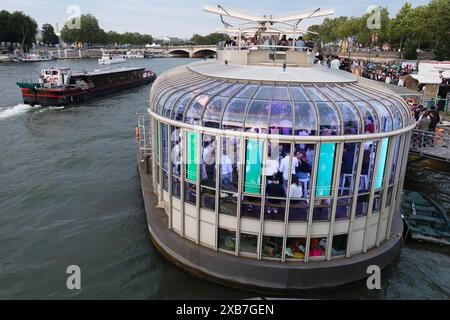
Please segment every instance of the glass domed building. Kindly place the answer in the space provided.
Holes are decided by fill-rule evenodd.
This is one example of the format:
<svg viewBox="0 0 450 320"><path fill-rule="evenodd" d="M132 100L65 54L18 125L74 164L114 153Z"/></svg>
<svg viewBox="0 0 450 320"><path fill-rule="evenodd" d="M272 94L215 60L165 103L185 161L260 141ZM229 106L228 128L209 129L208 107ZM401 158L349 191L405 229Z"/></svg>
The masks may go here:
<svg viewBox="0 0 450 320"><path fill-rule="evenodd" d="M195 274L214 281L261 291L271 290L288 291L341 285L367 277L367 266L386 267L399 254L402 224L398 209L408 155L410 135L415 123L406 103L394 94L365 85L352 74L313 64L314 53L309 51L287 51L282 64L265 60L270 54L262 49L246 51L244 60L242 50L218 49L218 60L197 62L170 70L159 77L151 90L149 111L151 140L141 153L141 179L149 226L153 242L171 261Z"/></svg>

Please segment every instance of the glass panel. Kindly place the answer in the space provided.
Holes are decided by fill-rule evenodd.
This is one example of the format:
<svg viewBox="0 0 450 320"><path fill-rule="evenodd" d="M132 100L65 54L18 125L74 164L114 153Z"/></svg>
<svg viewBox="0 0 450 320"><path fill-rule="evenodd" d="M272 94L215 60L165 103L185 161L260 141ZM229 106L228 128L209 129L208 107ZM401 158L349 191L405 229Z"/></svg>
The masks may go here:
<svg viewBox="0 0 450 320"><path fill-rule="evenodd" d="M185 184L184 197L184 201L191 204L196 205L197 201L196 202L197 198L196 196L197 194L196 190L196 186L197 185L186 182Z"/></svg>
<svg viewBox="0 0 450 320"><path fill-rule="evenodd" d="M388 190L387 198L386 203L386 207L390 207L392 205L393 195L393 187L390 187Z"/></svg>
<svg viewBox="0 0 450 320"><path fill-rule="evenodd" d="M344 143L344 149L342 159L341 174L341 178L339 188L339 192L340 196L345 195L351 195L354 193L356 182L356 178L358 161L360 148L360 143Z"/></svg>
<svg viewBox="0 0 450 320"><path fill-rule="evenodd" d="M250 139L246 141L246 168L244 186L244 192L248 193L259 194L261 193L261 184L262 162L263 146L263 142L258 140Z"/></svg>
<svg viewBox="0 0 450 320"><path fill-rule="evenodd" d="M389 143L389 138L386 138L382 139L381 144L380 156L378 160L378 165L376 181L376 189L378 189L382 187L383 186L385 170L388 149Z"/></svg>
<svg viewBox="0 0 450 320"><path fill-rule="evenodd" d="M164 124L161 124L162 147L162 161L163 169L167 171L168 171L169 161L169 148L168 129L168 125Z"/></svg>
<svg viewBox="0 0 450 320"><path fill-rule="evenodd" d="M166 191L170 190L169 189L169 176L167 171L163 170L163 189Z"/></svg>
<svg viewBox="0 0 450 320"><path fill-rule="evenodd" d="M160 150L161 144L160 137L161 123L159 122L157 122L156 131L156 145L157 143L156 158L159 165L160 157Z"/></svg>
<svg viewBox="0 0 450 320"><path fill-rule="evenodd" d="M238 186L238 177L239 179L238 170L240 147L240 140L236 138L222 138L222 153L220 163L221 186L221 190L232 191L237 192Z"/></svg>
<svg viewBox="0 0 450 320"><path fill-rule="evenodd" d="M229 84L231 83L225 82L217 86L218 82L217 81L214 85L216 86L212 88L205 92L206 95L211 96L215 95L219 93L231 85Z"/></svg>
<svg viewBox="0 0 450 320"><path fill-rule="evenodd" d="M355 102L364 120L364 133L366 134L373 133L377 133L379 132L378 123L378 118L374 110L368 103L360 101L356 101L358 102Z"/></svg>
<svg viewBox="0 0 450 320"><path fill-rule="evenodd" d="M174 177L172 179L172 195L176 197L176 198L180 198L181 194L181 189L180 180L178 178Z"/></svg>
<svg viewBox="0 0 450 320"><path fill-rule="evenodd" d="M238 92L238 91L242 89L244 85L241 83L236 83L222 92L218 94L219 96L224 97L228 97L232 96Z"/></svg>
<svg viewBox="0 0 450 320"><path fill-rule="evenodd" d="M294 105L295 113L295 128L296 134L303 135L314 135L317 127L317 117L314 106L309 103L297 103Z"/></svg>
<svg viewBox="0 0 450 320"><path fill-rule="evenodd" d="M198 177L198 139L199 135L197 132L187 131L186 134L187 156L186 178L193 181L196 181Z"/></svg>
<svg viewBox="0 0 450 320"><path fill-rule="evenodd" d="M286 243L285 258L288 259L293 259L304 260L305 256L306 240L306 238L287 238Z"/></svg>
<svg viewBox="0 0 450 320"><path fill-rule="evenodd" d="M257 252L258 237L257 235L253 235L242 233L241 232L240 243L240 251L242 252L256 254Z"/></svg>
<svg viewBox="0 0 450 320"><path fill-rule="evenodd" d="M314 207L313 212L313 221L328 221L331 219L332 205L332 200L330 199L315 199Z"/></svg>
<svg viewBox="0 0 450 320"><path fill-rule="evenodd" d="M334 161L336 149L336 143L321 143L320 147L319 162L317 170L316 196L317 197L331 196L332 185L333 179L334 165Z"/></svg>
<svg viewBox="0 0 450 320"><path fill-rule="evenodd" d="M320 135L325 136L338 135L340 131L340 126L339 119L337 113L330 103L318 103L317 105L319 113L320 125Z"/></svg>
<svg viewBox="0 0 450 320"><path fill-rule="evenodd" d="M357 217L359 216L363 216L367 215L368 209L369 199L370 195L368 194L364 194L366 195L362 195L358 196L356 210L355 216Z"/></svg>
<svg viewBox="0 0 450 320"><path fill-rule="evenodd" d="M311 97L312 101L320 102L325 101L329 101L329 99L323 95L320 91L315 88L311 86L304 86L304 89L309 96Z"/></svg>
<svg viewBox="0 0 450 320"><path fill-rule="evenodd" d="M304 198L309 198L311 194L311 188L312 168L314 164L315 150L315 144L296 144L295 147L295 156L298 161L298 165L295 169L295 174L298 178L300 184L302 188Z"/></svg>
<svg viewBox="0 0 450 320"><path fill-rule="evenodd" d="M394 129L398 129L402 127L402 120L400 112L397 108L393 103L386 99L382 99L381 101L386 105L393 114L394 118Z"/></svg>
<svg viewBox="0 0 450 320"><path fill-rule="evenodd" d="M355 109L355 107L349 103L342 102L338 102L336 103L341 112L344 130L344 134L347 135L355 135L359 133L362 133L361 125L361 121L360 120L359 115Z"/></svg>
<svg viewBox="0 0 450 320"><path fill-rule="evenodd" d="M211 99L206 108L203 117L203 119L205 126L219 127L216 125L209 125L210 122L213 122L220 123L222 117L222 113L224 109L225 105L228 100L228 98L220 97L213 97L215 98Z"/></svg>
<svg viewBox="0 0 450 320"><path fill-rule="evenodd" d="M202 115L204 108L208 102L209 98L209 96L205 95L200 95L196 97L195 97L191 104L190 105L187 111L186 110L185 122L194 125L201 125L201 121Z"/></svg>
<svg viewBox="0 0 450 320"><path fill-rule="evenodd" d="M246 85L236 96L236 98L242 98L246 100L251 97L254 93L256 91L257 87L256 85Z"/></svg>
<svg viewBox="0 0 450 320"><path fill-rule="evenodd" d="M336 256L345 256L347 247L348 235L346 234L344 235L336 235L333 237L332 248L331 256L335 257Z"/></svg>
<svg viewBox="0 0 450 320"><path fill-rule="evenodd" d="M373 206L372 211L373 213L381 211L382 205L382 201L383 191L380 191L376 193L375 192L374 197Z"/></svg>
<svg viewBox="0 0 450 320"><path fill-rule="evenodd" d="M322 86L318 88L320 89L320 91L327 95L327 96L332 98L333 100L337 102L340 101L346 101L346 99L339 95L331 89L327 87L323 86Z"/></svg>
<svg viewBox="0 0 450 320"><path fill-rule="evenodd" d="M290 86L290 91L292 99L297 102L304 102L311 101L306 95L303 90L302 88L298 87Z"/></svg>
<svg viewBox="0 0 450 320"><path fill-rule="evenodd" d="M264 257L277 258L281 259L283 242L283 238L281 237L264 236L263 238L262 245L262 256Z"/></svg>
<svg viewBox="0 0 450 320"><path fill-rule="evenodd" d="M254 99L267 100L271 100L273 93L273 87L271 86L261 86L256 93L256 94L254 97Z"/></svg>
<svg viewBox="0 0 450 320"><path fill-rule="evenodd" d="M231 251L235 252L236 238L236 233L237 232L226 229L219 228L218 233L218 237L219 239L218 244L219 248L224 250Z"/></svg>
<svg viewBox="0 0 450 320"><path fill-rule="evenodd" d="M201 207L204 208L209 209L213 211L215 211L215 190L208 188L201 187Z"/></svg>
<svg viewBox="0 0 450 320"><path fill-rule="evenodd" d="M163 116L168 117L170 117L170 115L174 106L174 103L186 92L184 91L179 91L175 93L172 93L170 92L171 95L164 104L163 110L162 112Z"/></svg>
<svg viewBox="0 0 450 320"><path fill-rule="evenodd" d="M375 160L377 149L378 142L374 141L369 141L364 143L364 152L362 165L361 176L359 184L359 189L360 193L369 192L370 190L371 184L373 180Z"/></svg>
<svg viewBox="0 0 450 320"><path fill-rule="evenodd" d="M195 97L195 93L188 93L179 99L176 105L173 109L172 116L171 118L175 120L181 121L183 120L184 112L188 105L191 100Z"/></svg>
<svg viewBox="0 0 450 320"><path fill-rule="evenodd" d="M273 100L285 101L289 101L290 99L290 97L288 93L287 87L276 86L274 89L273 96Z"/></svg>
<svg viewBox="0 0 450 320"><path fill-rule="evenodd" d="M327 238L311 238L309 256L312 257L316 257L325 256L326 254Z"/></svg>
<svg viewBox="0 0 450 320"><path fill-rule="evenodd" d="M292 135L292 125L293 127L292 121L293 117L292 110L292 105L288 102L277 101L273 101L271 106L270 119L270 124L269 122L270 129L270 133L278 132L279 134L286 135Z"/></svg>
<svg viewBox="0 0 450 320"><path fill-rule="evenodd" d="M381 132L387 132L392 131L392 119L390 114L386 107L378 101L370 101L371 105L374 107L377 112L378 115L381 122Z"/></svg>
<svg viewBox="0 0 450 320"><path fill-rule="evenodd" d="M261 198L257 197L243 196L242 199L241 212L241 216L244 217L260 219L261 209Z"/></svg>
<svg viewBox="0 0 450 320"><path fill-rule="evenodd" d="M230 193L226 192L221 192L219 198L219 204L220 202L219 209L219 213L228 215L233 216L237 216L237 194Z"/></svg>
<svg viewBox="0 0 450 320"><path fill-rule="evenodd" d="M265 206L265 220L273 220L284 221L285 216L286 198L286 191L282 183L278 177L274 175L269 177L267 181L266 191Z"/></svg>
<svg viewBox="0 0 450 320"><path fill-rule="evenodd" d="M337 200L337 205L335 218L336 220L349 219L351 215L352 205L353 198L341 198Z"/></svg>
<svg viewBox="0 0 450 320"><path fill-rule="evenodd" d="M395 138L394 154L393 157L392 166L390 174L389 184L391 185L394 184L395 174L396 174L397 164L402 160L400 159L399 158L399 152L401 140L401 137L399 136Z"/></svg>
<svg viewBox="0 0 450 320"><path fill-rule="evenodd" d="M244 122L245 112L247 104L247 99L243 99L233 98L227 106L223 117L223 123L225 124L230 122L234 122L238 125L240 125Z"/></svg>
<svg viewBox="0 0 450 320"><path fill-rule="evenodd" d="M270 105L268 101L263 101L253 100L250 105L246 118L246 127L250 132L254 132L259 133L267 132L269 112L270 112Z"/></svg>
<svg viewBox="0 0 450 320"><path fill-rule="evenodd" d="M172 173L173 175L178 177L180 176L181 164L181 146L180 142L181 134L181 130L175 127L170 127L172 128L171 141L171 153L172 169Z"/></svg>
<svg viewBox="0 0 450 320"><path fill-rule="evenodd" d="M202 161L201 166L202 180L201 185L207 186L215 188L215 184L216 180L215 178L216 172L216 141L215 136L207 135L203 135Z"/></svg>

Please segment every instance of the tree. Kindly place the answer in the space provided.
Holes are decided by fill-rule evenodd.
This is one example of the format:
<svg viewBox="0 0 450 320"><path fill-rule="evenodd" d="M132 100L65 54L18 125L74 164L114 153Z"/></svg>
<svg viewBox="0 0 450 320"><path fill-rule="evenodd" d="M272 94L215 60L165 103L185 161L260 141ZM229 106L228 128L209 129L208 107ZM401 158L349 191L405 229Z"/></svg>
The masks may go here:
<svg viewBox="0 0 450 320"><path fill-rule="evenodd" d="M428 21L427 26L430 31L431 46L437 59L442 60L450 60L450 22L448 18L448 14L450 11L450 0L432 0L428 6Z"/></svg>
<svg viewBox="0 0 450 320"><path fill-rule="evenodd" d="M206 36L202 36L198 34L194 34L191 39L191 41L197 45L214 45L229 38L228 35L221 33L211 33Z"/></svg>
<svg viewBox="0 0 450 320"><path fill-rule="evenodd" d="M57 35L55 34L53 26L49 24L44 24L42 28L43 39L43 43L51 46L55 45L59 43L59 39Z"/></svg>
<svg viewBox="0 0 450 320"><path fill-rule="evenodd" d="M91 14L82 15L80 19L80 28L69 28L68 24L66 23L61 31L61 36L63 40L67 43L75 43L88 44L88 45L102 42L102 30L99 26L98 20Z"/></svg>
<svg viewBox="0 0 450 320"><path fill-rule="evenodd" d="M11 41L11 32L9 28L9 20L11 15L8 11L4 10L0 11L0 42L4 42L6 43Z"/></svg>
<svg viewBox="0 0 450 320"><path fill-rule="evenodd" d="M17 42L21 44L21 50L25 51L32 46L36 39L36 35L38 26L35 20L30 17L19 11L16 11L11 14L8 20L8 29L12 37L11 42Z"/></svg>

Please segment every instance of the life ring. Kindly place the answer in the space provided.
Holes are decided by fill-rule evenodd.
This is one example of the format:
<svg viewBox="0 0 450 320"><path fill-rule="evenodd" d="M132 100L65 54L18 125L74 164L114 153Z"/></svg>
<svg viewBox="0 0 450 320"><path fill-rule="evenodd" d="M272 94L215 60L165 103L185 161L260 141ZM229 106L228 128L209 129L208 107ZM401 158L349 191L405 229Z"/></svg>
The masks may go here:
<svg viewBox="0 0 450 320"><path fill-rule="evenodd" d="M140 131L138 127L136 127L136 134L135 132L136 136L136 140L139 141L140 139Z"/></svg>

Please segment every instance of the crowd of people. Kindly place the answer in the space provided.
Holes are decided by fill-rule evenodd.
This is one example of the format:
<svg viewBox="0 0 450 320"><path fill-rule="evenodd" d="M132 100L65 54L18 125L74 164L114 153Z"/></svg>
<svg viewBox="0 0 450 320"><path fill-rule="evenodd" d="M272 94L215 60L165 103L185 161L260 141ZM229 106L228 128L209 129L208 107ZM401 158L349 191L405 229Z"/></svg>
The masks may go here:
<svg viewBox="0 0 450 320"><path fill-rule="evenodd" d="M240 40L238 36L231 37L225 41L224 46L227 47L255 48L259 45L267 48L270 47L280 47L278 51L285 51L290 47L294 47L300 51L306 48L314 49L314 43L310 40L301 36L295 39L291 37L289 38L285 35L280 36L276 35L266 36L262 36L259 38L255 36L250 37L248 36L240 36Z"/></svg>

